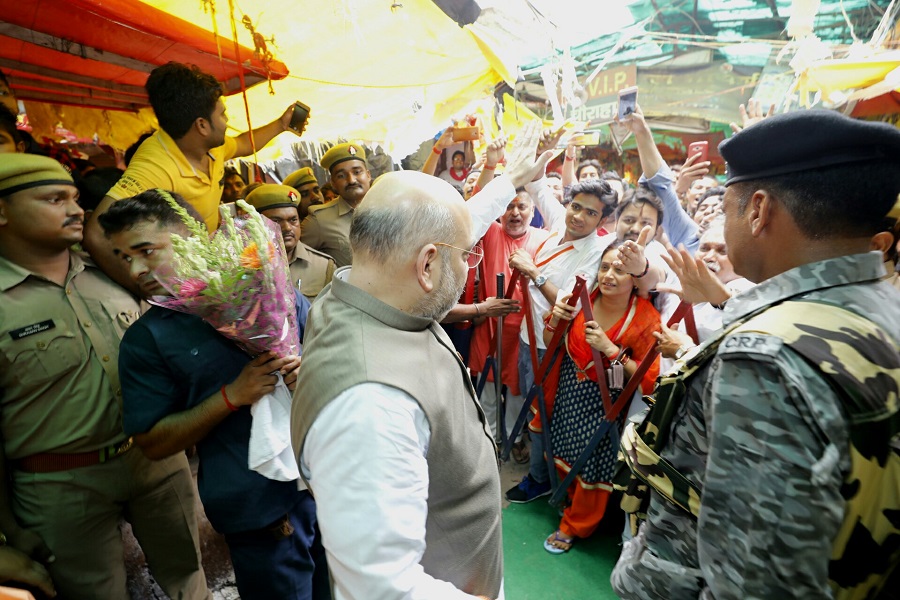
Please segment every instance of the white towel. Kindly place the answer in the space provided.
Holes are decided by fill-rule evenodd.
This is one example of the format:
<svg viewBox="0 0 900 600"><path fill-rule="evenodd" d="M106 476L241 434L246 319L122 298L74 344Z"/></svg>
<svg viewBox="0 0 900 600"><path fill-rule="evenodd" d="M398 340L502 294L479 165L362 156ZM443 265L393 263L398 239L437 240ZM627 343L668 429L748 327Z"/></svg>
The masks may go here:
<svg viewBox="0 0 900 600"><path fill-rule="evenodd" d="M252 405L251 409L252 421L248 457L249 468L272 480L281 481L291 481L298 480L298 487L305 490L291 445L290 426L292 395L279 372L275 390Z"/></svg>

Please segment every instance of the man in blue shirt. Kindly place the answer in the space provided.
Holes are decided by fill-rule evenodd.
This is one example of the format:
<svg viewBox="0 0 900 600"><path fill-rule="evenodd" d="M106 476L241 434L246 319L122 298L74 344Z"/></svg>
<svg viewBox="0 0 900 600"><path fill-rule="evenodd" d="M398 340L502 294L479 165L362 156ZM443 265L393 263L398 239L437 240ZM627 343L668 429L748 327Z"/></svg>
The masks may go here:
<svg viewBox="0 0 900 600"><path fill-rule="evenodd" d="M248 451L252 419L249 407L275 388L277 370L291 389L297 379L298 356L277 357L271 352L252 358L199 317L154 306L133 325L134 331L123 340L120 356L124 405L124 429L150 459L160 459L196 445L200 462L198 485L206 513L214 528L223 534L230 549L239 594L246 600L329 598L327 571L316 525L314 500L306 489L298 490L298 482L273 481L248 468ZM171 234L190 235L180 217L157 190L152 190L115 204L99 219L117 254L129 265L131 276L145 297L166 293L152 276L155 269L168 264L172 257ZM300 316L304 324L308 301L296 294ZM191 213L190 206L173 193L176 202Z"/></svg>

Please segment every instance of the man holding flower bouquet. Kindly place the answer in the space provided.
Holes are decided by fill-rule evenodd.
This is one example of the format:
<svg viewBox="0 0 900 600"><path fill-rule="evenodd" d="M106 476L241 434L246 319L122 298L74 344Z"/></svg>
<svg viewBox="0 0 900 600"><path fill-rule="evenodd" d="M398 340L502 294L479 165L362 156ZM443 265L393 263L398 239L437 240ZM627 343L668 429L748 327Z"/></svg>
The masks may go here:
<svg viewBox="0 0 900 600"><path fill-rule="evenodd" d="M280 346L277 340L263 340L263 346L277 348L279 352L259 352L255 359L243 348L252 349L247 331L264 330L265 320L283 308L274 298L256 293L269 274L267 264L278 248L264 239L251 242L254 226L227 221L224 228L231 236L222 243L243 243L232 255L220 248L221 264L202 251L210 243L190 206L175 194L152 190L114 204L100 220L117 256L127 264L133 281L154 306L133 325L134 331L123 340L120 358L124 404L124 429L134 435L136 445L151 459L160 459L196 445L200 461L198 485L206 513L216 530L224 534L232 559L238 589L243 600L328 598L327 575L315 519L315 505L308 491L298 489L298 482L273 479L247 467L253 417L250 407L275 390L280 375L290 389L294 386L300 361L296 341ZM202 264L208 280L197 277L172 283L171 271L178 270L184 246L196 242L198 249L189 259ZM245 305L255 305L253 313L236 318L225 316L239 309L230 293L241 286L244 279L253 289L241 297ZM308 302L290 288L286 276L274 280L289 293L290 311L295 310L294 299L306 309ZM195 308L184 308L193 299L219 311L219 322ZM238 279L229 280L229 255L246 271ZM319 577L324 585L313 584Z"/></svg>

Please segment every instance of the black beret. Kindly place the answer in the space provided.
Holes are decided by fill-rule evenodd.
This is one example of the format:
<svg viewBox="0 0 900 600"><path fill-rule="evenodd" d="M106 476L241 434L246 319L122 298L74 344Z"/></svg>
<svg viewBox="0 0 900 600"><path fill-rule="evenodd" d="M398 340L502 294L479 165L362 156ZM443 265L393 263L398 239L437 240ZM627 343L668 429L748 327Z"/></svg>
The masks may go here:
<svg viewBox="0 0 900 600"><path fill-rule="evenodd" d="M719 144L719 152L727 164L726 186L739 182L759 179L843 164L890 158L900 162L900 130L889 124L856 120L833 111L821 109L813 109L775 115L749 127Z"/></svg>

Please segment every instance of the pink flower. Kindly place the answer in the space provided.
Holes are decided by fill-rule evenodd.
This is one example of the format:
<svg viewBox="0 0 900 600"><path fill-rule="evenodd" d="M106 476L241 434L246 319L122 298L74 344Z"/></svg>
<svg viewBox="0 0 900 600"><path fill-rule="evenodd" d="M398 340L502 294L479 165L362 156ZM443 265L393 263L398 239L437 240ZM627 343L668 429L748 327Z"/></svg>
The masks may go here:
<svg viewBox="0 0 900 600"><path fill-rule="evenodd" d="M207 283L199 279L188 279L182 283L179 291L179 295L184 298L194 297L197 296L207 288Z"/></svg>

